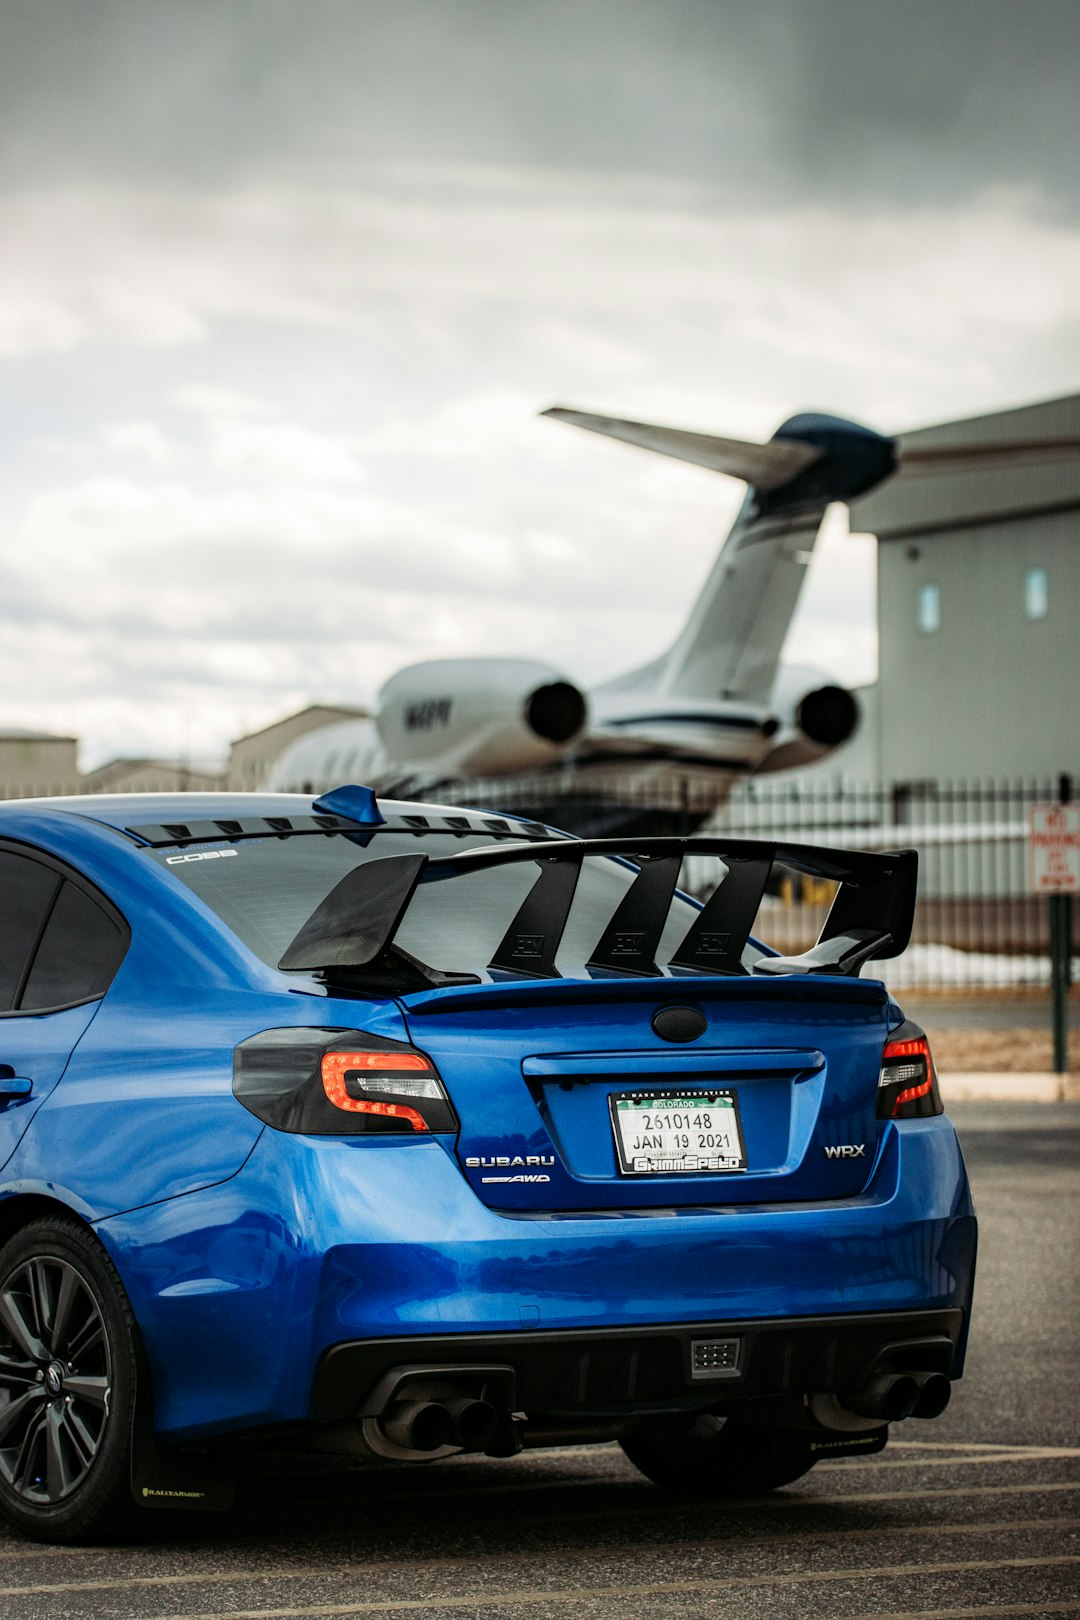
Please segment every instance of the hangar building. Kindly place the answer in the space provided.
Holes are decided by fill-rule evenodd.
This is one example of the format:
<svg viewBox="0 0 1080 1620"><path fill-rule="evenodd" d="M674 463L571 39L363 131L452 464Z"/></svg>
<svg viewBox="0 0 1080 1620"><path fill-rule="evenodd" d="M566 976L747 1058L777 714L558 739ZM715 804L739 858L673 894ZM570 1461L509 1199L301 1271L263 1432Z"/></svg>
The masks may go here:
<svg viewBox="0 0 1080 1620"><path fill-rule="evenodd" d="M17 798L75 793L79 791L79 776L76 759L77 738L14 728L4 728L0 733L0 798Z"/></svg>
<svg viewBox="0 0 1080 1620"><path fill-rule="evenodd" d="M1080 438L1080 394L940 425L903 436L921 448L1007 442L1016 449L1010 460L994 469L978 464L953 472L892 480L851 505L850 529L878 536L879 684L861 694L865 722L851 745L800 778L815 781L874 782L915 793L935 782L1048 778L1064 770L1080 771L1080 457L1058 441Z"/></svg>

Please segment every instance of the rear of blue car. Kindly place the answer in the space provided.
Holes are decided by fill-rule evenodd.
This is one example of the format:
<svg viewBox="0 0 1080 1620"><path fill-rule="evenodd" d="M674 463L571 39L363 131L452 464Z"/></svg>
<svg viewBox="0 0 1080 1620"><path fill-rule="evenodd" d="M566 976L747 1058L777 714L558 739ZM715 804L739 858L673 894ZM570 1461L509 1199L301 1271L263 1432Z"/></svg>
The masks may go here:
<svg viewBox="0 0 1080 1620"><path fill-rule="evenodd" d="M130 956L50 1103L57 1142L85 1123L107 1050L122 1070L145 973L162 952L154 926L214 932L213 973L186 972L141 1010L142 1049L184 1037L190 1044L135 1107L181 1105L185 1085L205 1099L196 1117L220 1168L152 1196L155 1146L148 1132L140 1182L95 1221L135 1314L155 1437L135 1458L136 1485L188 1457L264 1440L407 1464L473 1451L506 1457L529 1445L616 1439L647 1476L674 1489L728 1496L794 1481L820 1458L880 1450L892 1421L938 1416L963 1368L974 1269L975 1222L960 1149L941 1105L928 1044L856 958L891 951L867 924L866 903L899 928L887 871L852 855L821 956L777 961L745 935L765 883L760 849L728 856L733 928L672 891L681 850L575 855L542 829L423 806L386 807L374 826L284 800L275 826L242 821L234 800L212 820L121 828L145 894L161 893L157 917L133 918ZM687 966L694 951L726 953L723 973Z"/></svg>
<svg viewBox="0 0 1080 1620"><path fill-rule="evenodd" d="M314 1323L313 1417L359 1428L375 1453L411 1461L456 1445L505 1452L560 1436L621 1438L636 1461L666 1483L704 1488L681 1455L671 1476L649 1449L685 1432L696 1457L702 1427L721 1447L707 1485L717 1492L761 1489L797 1476L818 1457L880 1448L890 1419L938 1415L962 1366L974 1249L974 1221L956 1135L940 1111L922 1032L889 1026L889 1002L876 984L778 980L679 984L487 985L404 997L397 1039L333 1027L263 1033L236 1050L236 1094L273 1127L257 1148L314 1218L309 1240L324 1261L293 1310ZM675 1045L656 1032L668 1014L693 1011L703 1020L698 1041ZM754 1446L729 1469L725 1450L752 1425ZM453 1415L465 1400L473 1429L462 1430ZM709 1169L682 1169L696 1155Z"/></svg>

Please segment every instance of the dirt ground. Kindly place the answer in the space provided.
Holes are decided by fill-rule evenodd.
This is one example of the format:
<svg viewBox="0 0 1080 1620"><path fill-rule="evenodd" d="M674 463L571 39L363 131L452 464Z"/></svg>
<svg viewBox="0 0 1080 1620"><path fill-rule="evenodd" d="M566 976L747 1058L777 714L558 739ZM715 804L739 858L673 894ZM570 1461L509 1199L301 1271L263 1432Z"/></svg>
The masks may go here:
<svg viewBox="0 0 1080 1620"><path fill-rule="evenodd" d="M938 1070L943 1074L967 1072L1050 1072L1053 1067L1051 1034L1045 1029L1020 1027L1003 1029L938 1027L924 1017L924 1023ZM1074 1030L1070 1042L1070 1073L1080 1073L1080 1039Z"/></svg>

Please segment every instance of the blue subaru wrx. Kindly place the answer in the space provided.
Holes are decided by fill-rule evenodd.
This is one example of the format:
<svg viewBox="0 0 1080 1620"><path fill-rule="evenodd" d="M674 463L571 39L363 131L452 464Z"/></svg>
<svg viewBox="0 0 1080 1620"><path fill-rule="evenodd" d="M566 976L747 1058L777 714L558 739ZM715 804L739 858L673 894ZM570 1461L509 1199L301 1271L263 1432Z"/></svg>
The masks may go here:
<svg viewBox="0 0 1080 1620"><path fill-rule="evenodd" d="M320 798L221 794L18 801L0 805L0 1507L29 1534L62 1542L113 1534L131 1507L227 1506L237 1472L290 1448L406 1465L474 1451L507 1458L525 1446L616 1440L648 1478L679 1491L731 1496L791 1483L821 1459L880 1450L894 1421L938 1416L963 1368L977 1233L963 1159L941 1104L927 1040L862 967L905 948L915 899L915 857L717 838L576 840L529 821L420 803L378 803L368 789L346 786ZM786 870L832 880L836 895L818 943L797 958L776 955L752 931L770 881ZM703 908L675 888L685 854L718 855L724 879Z"/></svg>

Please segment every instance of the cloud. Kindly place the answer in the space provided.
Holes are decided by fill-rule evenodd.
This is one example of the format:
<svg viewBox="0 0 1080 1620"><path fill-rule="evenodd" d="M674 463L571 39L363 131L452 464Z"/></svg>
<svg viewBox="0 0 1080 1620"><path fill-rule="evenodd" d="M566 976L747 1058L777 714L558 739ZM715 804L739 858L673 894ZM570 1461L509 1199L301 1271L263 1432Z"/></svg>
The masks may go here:
<svg viewBox="0 0 1080 1620"><path fill-rule="evenodd" d="M108 448L119 453L146 459L160 466L168 462L173 456L173 448L163 432L155 423L147 421L134 421L109 425L102 430L102 440Z"/></svg>
<svg viewBox="0 0 1080 1620"><path fill-rule="evenodd" d="M904 0L888 5L856 0L664 0L546 0L542 6L455 0L241 0L197 6L181 0L6 0L0 25L0 98L11 129L0 163L7 186L121 178L166 187L240 182L273 174L315 181L401 161L645 173L721 184L728 198L787 208L809 192L833 202L968 201L993 180L1040 188L1074 213L1080 196L1072 139L1080 17L1073 0Z"/></svg>
<svg viewBox="0 0 1080 1620"><path fill-rule="evenodd" d="M363 700L400 664L429 656L522 652L592 681L645 661L675 636L742 492L713 476L535 419L555 402L743 436L767 436L788 413L817 406L900 429L1074 389L1080 360L1078 183L1068 131L1080 10L1053 0L909 0L889 7L857 1L545 0L543 7L461 0L224 0L196 8L184 0L10 0L0 11L0 367L18 408L0 432L4 719L85 733L90 752L177 752L182 729L200 754L312 697ZM872 571L858 542L824 535L788 652L859 680L874 662Z"/></svg>
<svg viewBox="0 0 1080 1620"><path fill-rule="evenodd" d="M448 197L421 205L386 194L268 188L225 196L99 194L93 246L75 259L65 246L86 206L83 196L54 195L48 204L11 198L6 210L11 242L0 272L7 352L23 354L89 345L209 347L224 329L345 339L360 348L360 363L439 378L472 367L482 388L505 390L515 375L560 395L574 380L601 377L625 409L654 392L663 354L670 374L705 395L710 370L756 353L784 353L793 369L839 377L851 408L918 397L942 381L963 402L966 389L1029 359L1034 391L1055 353L1065 388L1067 357L1057 333L1076 333L1074 289L1080 282L1080 229L1039 217L1026 195L995 191L969 207L849 214L809 205L785 214L695 206L632 207L616 198L605 206L568 176L560 201L537 199L524 175L514 201ZM180 406L213 411L212 397L179 395ZM712 385L713 412L726 393L721 374ZM153 303L139 297L145 286L157 289Z"/></svg>
<svg viewBox="0 0 1080 1620"><path fill-rule="evenodd" d="M386 415L375 430L363 437L363 449L367 454L456 459L531 454L537 447L536 398L523 390L493 389L481 392L467 391L440 402L424 416L400 411ZM558 441L544 446L549 456L557 449Z"/></svg>
<svg viewBox="0 0 1080 1620"><path fill-rule="evenodd" d="M264 415L268 408L266 402L243 392L210 384L189 384L175 390L169 398L169 403L179 409L200 416L223 417L242 417Z"/></svg>
<svg viewBox="0 0 1080 1620"><path fill-rule="evenodd" d="M298 481L329 485L362 483L365 476L364 468L353 451L341 442L294 424L260 423L223 418L211 422L213 463L224 472L256 480Z"/></svg>

